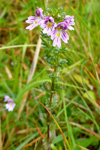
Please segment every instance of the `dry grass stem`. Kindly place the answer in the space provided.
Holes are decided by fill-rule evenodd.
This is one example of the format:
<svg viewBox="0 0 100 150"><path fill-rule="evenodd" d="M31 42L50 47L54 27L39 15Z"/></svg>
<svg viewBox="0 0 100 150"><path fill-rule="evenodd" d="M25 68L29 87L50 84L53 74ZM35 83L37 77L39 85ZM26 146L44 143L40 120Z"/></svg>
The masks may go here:
<svg viewBox="0 0 100 150"><path fill-rule="evenodd" d="M93 135L100 139L100 135L99 135L92 131L80 125L73 122L70 122L71 124L80 128Z"/></svg>
<svg viewBox="0 0 100 150"><path fill-rule="evenodd" d="M41 46L41 39L39 36L39 38L36 49L35 55L33 59L32 64L28 78L27 83L29 83L34 75L34 74L36 67L39 54ZM24 95L23 99L22 99L20 108L18 112L17 120L19 120L19 119L21 115L21 113L24 107L27 97L29 92L26 92Z"/></svg>

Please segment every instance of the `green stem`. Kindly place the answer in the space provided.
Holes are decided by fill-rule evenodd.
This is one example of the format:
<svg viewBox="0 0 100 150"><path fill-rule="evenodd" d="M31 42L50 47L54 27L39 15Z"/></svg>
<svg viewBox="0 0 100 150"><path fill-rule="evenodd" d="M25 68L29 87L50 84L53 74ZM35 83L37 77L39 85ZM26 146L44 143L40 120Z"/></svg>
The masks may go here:
<svg viewBox="0 0 100 150"><path fill-rule="evenodd" d="M48 146L48 150L51 150L51 148L49 144L50 142L50 120L51 122L50 118L50 114L48 112L47 119L47 124L48 122L47 131L47 140ZM54 86L55 88L55 76L53 76L52 81L51 89L50 100L49 106L50 108L52 104L53 92L55 91ZM54 75L56 72L56 66L54 69Z"/></svg>
<svg viewBox="0 0 100 150"><path fill-rule="evenodd" d="M70 144L69 141L66 142L68 148L68 150L73 150L73 144L75 148L75 141L74 141L72 130L71 127L68 121L67 110L66 110L66 104L65 104L65 94L63 89L61 90L61 93L62 94L61 96L63 101L63 105L64 105L64 114L65 114L65 120L67 125L67 130L68 130L68 137L69 137L69 140L71 139L72 140L72 142L70 141ZM72 143L73 142L73 143ZM71 146L70 146L71 145Z"/></svg>

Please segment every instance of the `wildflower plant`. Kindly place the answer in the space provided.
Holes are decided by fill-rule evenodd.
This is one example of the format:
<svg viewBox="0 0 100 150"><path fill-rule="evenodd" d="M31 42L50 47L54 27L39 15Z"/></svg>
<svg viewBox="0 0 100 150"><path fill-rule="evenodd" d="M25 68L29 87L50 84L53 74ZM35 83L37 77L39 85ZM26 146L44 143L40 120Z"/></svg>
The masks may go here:
<svg viewBox="0 0 100 150"><path fill-rule="evenodd" d="M30 25L25 28L31 30L38 26L42 27L41 28L41 33L42 45L44 49L44 59L47 60L48 65L53 68L53 72L47 75L51 78L51 88L48 90L47 88L47 95L49 92L49 99L46 97L45 105L49 111L52 111L55 106L57 106L57 98L56 94L57 90L60 90L61 88L62 87L57 84L56 85L56 81L60 80L60 76L59 76L61 68L63 68L66 63L68 62L67 60L62 58L62 54L66 55L65 54L67 49L66 47L68 43L69 37L68 33L66 32L69 30L74 30L73 25L75 24L74 21L74 16L72 16L66 15L63 11L62 13L62 9L47 9L47 10L44 14L42 8L38 8L35 13L35 16L31 16L25 21L28 23L30 23ZM51 149L50 144L50 116L48 112L47 119L47 136L48 150L50 150Z"/></svg>
<svg viewBox="0 0 100 150"><path fill-rule="evenodd" d="M7 95L5 95L4 103L5 102L6 103L5 106L8 111L13 111L13 109L14 109L16 104L12 101L14 100L12 99Z"/></svg>

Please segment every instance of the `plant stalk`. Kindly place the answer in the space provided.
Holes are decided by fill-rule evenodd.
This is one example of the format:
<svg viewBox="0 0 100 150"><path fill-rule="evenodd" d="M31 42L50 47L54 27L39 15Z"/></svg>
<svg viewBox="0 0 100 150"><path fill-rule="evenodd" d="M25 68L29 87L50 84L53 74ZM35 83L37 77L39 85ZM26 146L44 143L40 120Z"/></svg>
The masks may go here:
<svg viewBox="0 0 100 150"><path fill-rule="evenodd" d="M51 122L50 118L50 114L48 112L47 119L47 124L48 122L47 129L47 140L48 146L48 150L51 150L50 143L50 120ZM52 103L53 94L55 93L52 93L56 90L54 89L55 85L55 77L53 77L52 80L51 90L50 99L49 107L51 107ZM54 75L56 71L56 68L54 68Z"/></svg>

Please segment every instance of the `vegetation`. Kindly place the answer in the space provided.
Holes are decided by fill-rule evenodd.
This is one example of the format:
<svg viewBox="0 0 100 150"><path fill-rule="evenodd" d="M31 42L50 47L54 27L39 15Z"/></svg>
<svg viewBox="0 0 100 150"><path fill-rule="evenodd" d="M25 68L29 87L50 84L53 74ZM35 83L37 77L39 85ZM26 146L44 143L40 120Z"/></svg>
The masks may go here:
<svg viewBox="0 0 100 150"><path fill-rule="evenodd" d="M100 0L92 0L88 1L84 0L75 0L71 1L66 0L62 1L55 0L18 0L12 1L1 0L0 3L0 71L0 150L42 150L48 149L47 140L47 128L48 124L47 119L48 113L50 116L49 124L50 128L50 142L52 150L100 150L100 85L100 32L99 28L100 22L100 14L99 12ZM57 8L61 8L68 15L74 15L75 21L74 31L68 33L70 38L66 47L66 52L62 56L63 59L67 59L68 61L60 70L59 78L56 82L56 95L52 98L53 108L51 112L47 106L46 100L50 98L50 93L48 92L51 87L51 79L47 75L53 72L54 68L49 66L44 56L45 56L43 44L40 39L40 31L38 27L31 31L25 29L27 25L25 22L28 16L34 15L37 6L45 11L49 8L50 9L54 8L56 13ZM13 99L16 104L16 106L12 112L8 112L5 108L4 103L4 95L8 95ZM14 65L10 65L12 61Z"/></svg>

